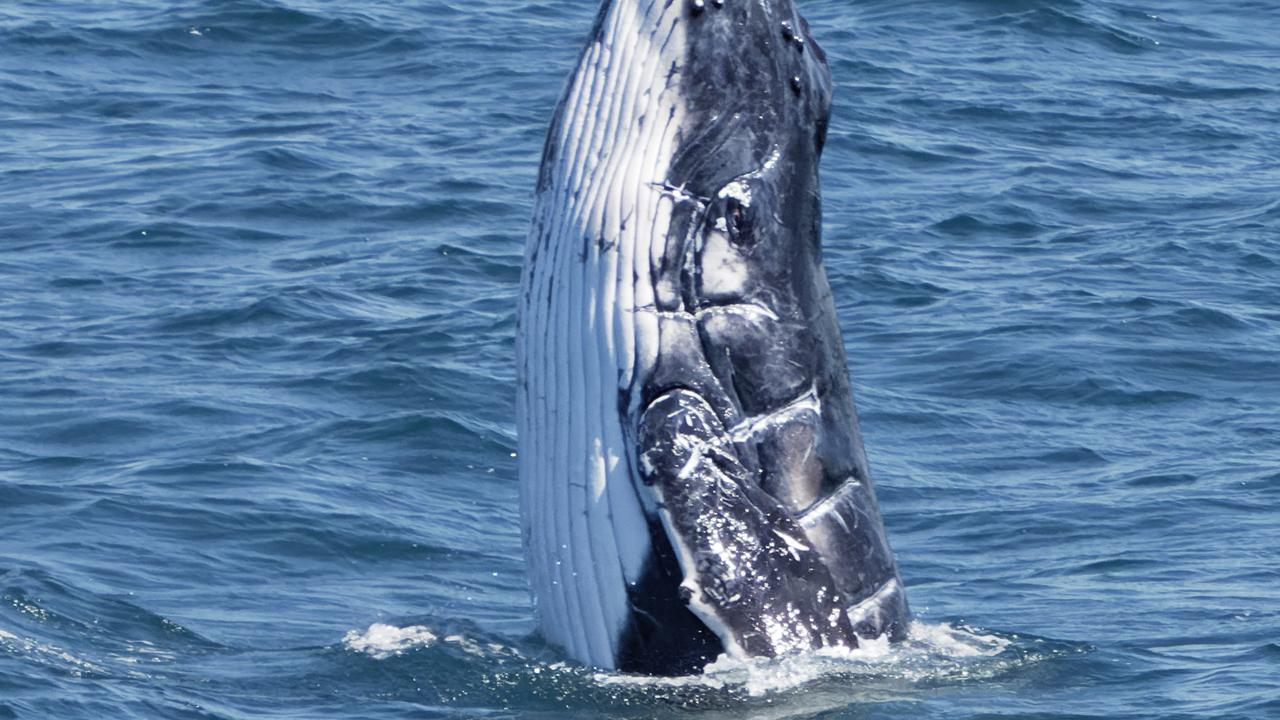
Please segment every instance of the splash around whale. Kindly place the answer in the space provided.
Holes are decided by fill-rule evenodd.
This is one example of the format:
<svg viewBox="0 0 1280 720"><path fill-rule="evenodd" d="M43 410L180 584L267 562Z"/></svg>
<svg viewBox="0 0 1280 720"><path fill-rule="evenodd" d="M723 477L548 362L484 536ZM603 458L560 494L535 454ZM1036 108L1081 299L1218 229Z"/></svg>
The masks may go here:
<svg viewBox="0 0 1280 720"><path fill-rule="evenodd" d="M821 261L818 166L827 126L832 84L824 55L790 0L605 0L548 132L525 260L517 340L519 457L524 541L540 627L545 638L579 662L609 669L663 675L694 673L719 658L770 657L831 647L857 647L859 639L902 636L908 617L906 598L881 521L861 439L832 297Z"/></svg>

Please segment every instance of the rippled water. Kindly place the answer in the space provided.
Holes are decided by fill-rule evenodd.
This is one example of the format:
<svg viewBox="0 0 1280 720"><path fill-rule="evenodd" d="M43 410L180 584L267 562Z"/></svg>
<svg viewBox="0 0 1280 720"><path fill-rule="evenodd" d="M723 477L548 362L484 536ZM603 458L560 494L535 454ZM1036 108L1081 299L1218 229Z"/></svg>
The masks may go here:
<svg viewBox="0 0 1280 720"><path fill-rule="evenodd" d="M567 666L535 637L517 534L512 353L519 264L544 126L594 13L593 2L76 1L11 0L0 7L0 718L864 717L1263 718L1280 716L1280 112L1280 7L1274 2L1170 1L1149 6L1099 0L803 1L839 90L825 166L827 255L883 508L918 620L906 645L774 663L718 664L705 678L651 682Z"/></svg>

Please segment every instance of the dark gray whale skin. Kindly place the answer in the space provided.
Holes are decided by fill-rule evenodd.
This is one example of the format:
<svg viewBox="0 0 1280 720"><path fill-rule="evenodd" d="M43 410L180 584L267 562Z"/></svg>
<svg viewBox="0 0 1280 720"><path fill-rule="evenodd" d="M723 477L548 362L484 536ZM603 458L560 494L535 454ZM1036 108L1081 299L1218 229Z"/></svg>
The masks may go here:
<svg viewBox="0 0 1280 720"><path fill-rule="evenodd" d="M821 255L821 204L818 167L826 135L832 87L826 59L790 0L654 0L686 3L678 22L688 23L684 66L678 74L687 117L665 188L677 205L675 220L650 278L659 307L659 355L653 370L620 393L618 408L635 449L631 477L658 496L660 512L649 513L652 552L642 580L628 588L630 617L619 644L618 670L663 675L695 673L726 649L725 637L747 655L769 657L798 650L857 645L860 637L903 636L909 611L876 502L847 373L843 344Z"/></svg>

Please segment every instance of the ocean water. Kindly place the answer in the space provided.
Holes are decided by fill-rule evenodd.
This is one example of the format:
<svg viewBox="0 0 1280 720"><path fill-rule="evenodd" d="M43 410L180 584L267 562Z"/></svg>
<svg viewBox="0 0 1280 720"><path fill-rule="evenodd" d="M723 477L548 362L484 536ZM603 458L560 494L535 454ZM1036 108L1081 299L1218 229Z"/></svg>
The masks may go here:
<svg viewBox="0 0 1280 720"><path fill-rule="evenodd" d="M963 0L804 0L801 5L829 56L838 91L825 163L826 251L881 504L917 618L907 643L777 662L719 663L704 677L657 681L572 667L536 637L519 546L513 415L515 292L544 127L595 13L592 1L8 0L0 6L0 719L137 718L1280 718L1280 3L1265 1Z"/></svg>

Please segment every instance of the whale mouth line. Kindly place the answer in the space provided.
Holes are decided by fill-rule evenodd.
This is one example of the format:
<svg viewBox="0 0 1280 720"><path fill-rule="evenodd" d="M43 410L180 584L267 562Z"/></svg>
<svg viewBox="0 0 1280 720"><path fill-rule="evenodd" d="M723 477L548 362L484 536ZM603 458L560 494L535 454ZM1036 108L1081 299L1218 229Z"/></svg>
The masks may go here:
<svg viewBox="0 0 1280 720"><path fill-rule="evenodd" d="M747 317L755 317L777 322L782 320L774 311L762 304L750 301L743 301L708 305L694 311L679 309L665 310L652 305L633 308L631 312L639 314L649 314L654 316L678 321L699 322L711 317L726 315L737 315Z"/></svg>
<svg viewBox="0 0 1280 720"><path fill-rule="evenodd" d="M869 596L848 609L851 621L856 625L869 614L878 610L886 599L894 593L902 592L903 588L899 579L895 577L887 580Z"/></svg>

